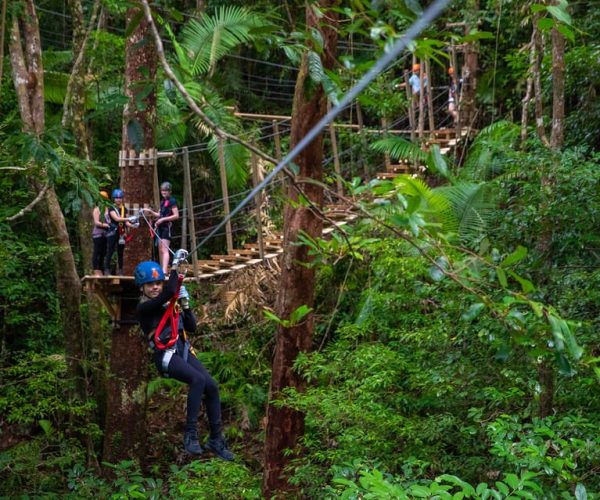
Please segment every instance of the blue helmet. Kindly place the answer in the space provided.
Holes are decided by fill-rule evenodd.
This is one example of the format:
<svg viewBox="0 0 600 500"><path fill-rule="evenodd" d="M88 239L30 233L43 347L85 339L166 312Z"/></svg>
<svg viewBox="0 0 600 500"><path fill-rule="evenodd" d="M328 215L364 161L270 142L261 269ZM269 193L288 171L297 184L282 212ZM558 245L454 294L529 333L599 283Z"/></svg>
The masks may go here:
<svg viewBox="0 0 600 500"><path fill-rule="evenodd" d="M123 198L124 194L123 190L119 189L114 189L112 193L112 198Z"/></svg>
<svg viewBox="0 0 600 500"><path fill-rule="evenodd" d="M152 261L144 261L137 265L134 273L135 281L136 286L141 286L145 284L157 281L161 281L165 279L164 273L160 266L156 262Z"/></svg>

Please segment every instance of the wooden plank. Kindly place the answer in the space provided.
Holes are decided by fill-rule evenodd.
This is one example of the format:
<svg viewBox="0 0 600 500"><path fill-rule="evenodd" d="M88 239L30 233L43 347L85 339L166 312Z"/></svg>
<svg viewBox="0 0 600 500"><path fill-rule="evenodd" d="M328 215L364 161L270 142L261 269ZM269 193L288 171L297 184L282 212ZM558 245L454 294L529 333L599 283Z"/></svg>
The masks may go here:
<svg viewBox="0 0 600 500"><path fill-rule="evenodd" d="M228 253L230 255L259 255L259 253L257 250L253 250L248 248L243 248L245 249L237 249L229 250Z"/></svg>
<svg viewBox="0 0 600 500"><path fill-rule="evenodd" d="M212 259L220 261L223 260L235 262L244 262L250 260L250 257L246 255L211 255Z"/></svg>

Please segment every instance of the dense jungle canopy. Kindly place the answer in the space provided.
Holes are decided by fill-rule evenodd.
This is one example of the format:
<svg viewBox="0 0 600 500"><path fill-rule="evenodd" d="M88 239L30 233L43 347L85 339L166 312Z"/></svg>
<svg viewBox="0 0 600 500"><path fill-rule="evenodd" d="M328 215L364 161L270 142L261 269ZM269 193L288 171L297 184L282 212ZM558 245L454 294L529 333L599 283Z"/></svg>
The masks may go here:
<svg viewBox="0 0 600 500"><path fill-rule="evenodd" d="M393 0L228 1L222 0L0 0L0 497L5 498L600 498L600 195L600 3L560 0L471 0L459 1ZM236 459L220 460L209 452L193 457L182 450L188 388L185 383L158 374L134 313L140 294L131 277L138 262L159 258L145 206L159 209L159 184L169 180L182 217L173 222L171 248L190 250L186 285L198 325L191 345L219 386L225 435ZM117 204L123 198L124 262L108 259L92 266L94 215ZM277 168L284 168L254 197L247 194ZM204 405L198 427L203 446L208 436ZM319 133L305 145L303 140L319 122ZM442 13L420 24L438 4ZM344 100L360 84L358 96ZM393 53L391 64L377 66Z"/></svg>

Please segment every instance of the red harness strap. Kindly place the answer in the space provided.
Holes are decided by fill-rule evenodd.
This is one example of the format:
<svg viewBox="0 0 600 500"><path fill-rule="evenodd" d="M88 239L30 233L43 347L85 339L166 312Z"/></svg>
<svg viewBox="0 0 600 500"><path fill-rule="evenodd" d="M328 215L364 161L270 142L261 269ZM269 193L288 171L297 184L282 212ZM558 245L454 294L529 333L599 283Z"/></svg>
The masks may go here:
<svg viewBox="0 0 600 500"><path fill-rule="evenodd" d="M171 299L164 314L155 331L153 340L156 348L162 350L167 349L174 345L178 338L179 314L175 307L178 297L181 285L184 278L184 274L178 274L178 281L175 293ZM164 344L160 339L160 334L168 321L170 321L171 331L171 335L168 341Z"/></svg>

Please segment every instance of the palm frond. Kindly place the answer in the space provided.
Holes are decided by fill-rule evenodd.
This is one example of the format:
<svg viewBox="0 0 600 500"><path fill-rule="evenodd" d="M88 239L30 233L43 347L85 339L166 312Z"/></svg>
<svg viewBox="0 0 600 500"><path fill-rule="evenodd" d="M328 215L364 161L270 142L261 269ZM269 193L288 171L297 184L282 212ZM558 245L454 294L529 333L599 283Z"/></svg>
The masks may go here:
<svg viewBox="0 0 600 500"><path fill-rule="evenodd" d="M252 42L256 37L263 36L268 23L258 15L245 7L231 6L223 6L213 15L205 15L199 20L192 19L183 29L182 44L192 62L191 66L195 75L212 72L217 62L234 48L240 45Z"/></svg>
<svg viewBox="0 0 600 500"><path fill-rule="evenodd" d="M423 162L427 160L427 153L422 150L418 145L399 137L389 137L377 141L369 146L372 150L389 154L394 159L399 160L403 159L412 161Z"/></svg>
<svg viewBox="0 0 600 500"><path fill-rule="evenodd" d="M505 120L501 120L490 125L480 131L469 150L463 169L462 175L474 180L482 180L492 178L502 173L505 154L514 147L520 131L518 125Z"/></svg>
<svg viewBox="0 0 600 500"><path fill-rule="evenodd" d="M73 53L71 50L59 51L49 49L51 50L44 50L42 55L43 63L43 67L47 70L51 69L52 70L69 68L73 62Z"/></svg>
<svg viewBox="0 0 600 500"><path fill-rule="evenodd" d="M228 187L232 190L239 190L245 187L247 183L249 174L248 169L249 159L249 155L246 149L239 144L229 141L225 141L224 148L224 153L225 165ZM209 142L209 152L215 164L219 164L218 141L216 137L212 137Z"/></svg>
<svg viewBox="0 0 600 500"><path fill-rule="evenodd" d="M44 71L44 97L47 102L63 105L66 96L67 88L69 79L69 75L65 73L52 71Z"/></svg>
<svg viewBox="0 0 600 500"><path fill-rule="evenodd" d="M171 100L169 93L165 88L158 94L157 105L157 111L159 116L157 134L157 146L161 149L172 149L176 147L181 146L185 143L187 132L187 128L181 108L176 101Z"/></svg>
<svg viewBox="0 0 600 500"><path fill-rule="evenodd" d="M457 220L457 234L463 239L470 239L479 236L486 231L488 222L491 218L495 206L492 200L491 192L488 184L484 183L458 183L458 184L436 188L435 191L444 196L451 204Z"/></svg>
<svg viewBox="0 0 600 500"><path fill-rule="evenodd" d="M436 190L429 187L423 179L419 178L415 178L409 175L402 175L394 178L394 183L398 188L399 192L406 197L416 200L416 205L428 222L439 224L442 231L449 232L456 232L458 227L458 221L454 210L452 204L448 198Z"/></svg>

